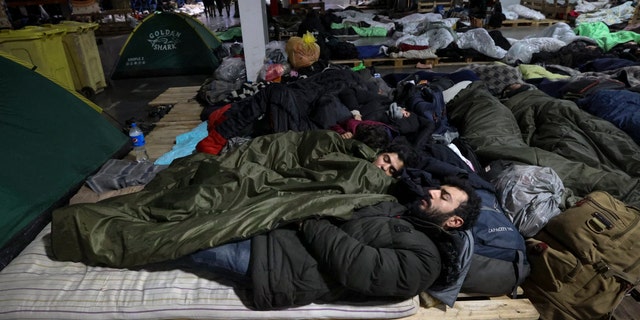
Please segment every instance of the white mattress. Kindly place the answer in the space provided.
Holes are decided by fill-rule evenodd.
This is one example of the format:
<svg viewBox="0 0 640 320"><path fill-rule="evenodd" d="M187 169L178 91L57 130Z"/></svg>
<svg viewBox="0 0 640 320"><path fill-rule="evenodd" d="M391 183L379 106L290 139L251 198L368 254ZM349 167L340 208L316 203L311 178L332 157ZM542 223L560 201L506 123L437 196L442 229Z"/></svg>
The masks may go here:
<svg viewBox="0 0 640 320"><path fill-rule="evenodd" d="M400 318L415 314L419 309L418 297L393 304L383 304L372 302L366 305L314 304L302 307L276 311L251 311L241 302L246 292L235 292L232 287L181 270L159 271L136 271L121 269L90 267L80 263L53 261L47 254L50 248L50 226L49 224L25 250L0 272L0 319L210 319L298 319L309 318L370 319Z"/></svg>

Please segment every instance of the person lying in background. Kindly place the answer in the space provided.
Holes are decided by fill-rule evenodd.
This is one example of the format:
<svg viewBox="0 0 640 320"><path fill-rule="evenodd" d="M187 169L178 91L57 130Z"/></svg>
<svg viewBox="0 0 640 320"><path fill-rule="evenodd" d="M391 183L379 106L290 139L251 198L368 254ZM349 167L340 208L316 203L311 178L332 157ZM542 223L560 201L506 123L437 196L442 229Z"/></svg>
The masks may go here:
<svg viewBox="0 0 640 320"><path fill-rule="evenodd" d="M386 147L393 139L399 135L397 129L385 123L371 120L363 120L362 116L358 110L352 110L353 117L338 123L335 125L330 127L330 129L337 132L344 139L350 139L352 138L360 141L375 149L380 149Z"/></svg>

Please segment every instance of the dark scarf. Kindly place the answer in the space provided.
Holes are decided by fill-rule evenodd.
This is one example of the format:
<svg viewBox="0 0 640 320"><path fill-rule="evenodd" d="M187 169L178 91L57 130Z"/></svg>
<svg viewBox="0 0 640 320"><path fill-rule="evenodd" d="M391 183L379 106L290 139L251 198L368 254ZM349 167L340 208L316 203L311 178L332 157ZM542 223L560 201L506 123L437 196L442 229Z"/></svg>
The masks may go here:
<svg viewBox="0 0 640 320"><path fill-rule="evenodd" d="M459 257L460 253L455 240L453 236L441 227L412 214L412 212L408 210L406 215L401 217L412 224L416 229L426 234L437 246L441 257L442 265L442 269L438 278L433 285L445 287L451 285L456 282L460 275L460 267Z"/></svg>

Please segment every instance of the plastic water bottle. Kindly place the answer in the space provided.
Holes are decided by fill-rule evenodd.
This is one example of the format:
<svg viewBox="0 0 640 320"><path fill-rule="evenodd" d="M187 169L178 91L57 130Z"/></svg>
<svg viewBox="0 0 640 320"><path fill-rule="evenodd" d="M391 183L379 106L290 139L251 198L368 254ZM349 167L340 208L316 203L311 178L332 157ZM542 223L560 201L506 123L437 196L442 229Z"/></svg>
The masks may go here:
<svg viewBox="0 0 640 320"><path fill-rule="evenodd" d="M143 132L139 129L135 121L131 126L129 133L130 138L133 145L133 151L135 158L137 162L145 162L149 160L145 145L146 144Z"/></svg>

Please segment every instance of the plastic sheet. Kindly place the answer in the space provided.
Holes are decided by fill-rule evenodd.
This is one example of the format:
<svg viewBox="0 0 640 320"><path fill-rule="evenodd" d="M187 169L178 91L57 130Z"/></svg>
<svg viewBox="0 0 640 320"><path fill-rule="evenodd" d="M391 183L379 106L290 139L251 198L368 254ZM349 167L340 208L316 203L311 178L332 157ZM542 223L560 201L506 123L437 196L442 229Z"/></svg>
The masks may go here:
<svg viewBox="0 0 640 320"><path fill-rule="evenodd" d="M272 41L267 43L265 49L266 58L265 58L268 62L275 63L282 63L280 64L288 63L288 59L287 54L285 49L286 43L285 41Z"/></svg>
<svg viewBox="0 0 640 320"><path fill-rule="evenodd" d="M506 10L509 11L514 12L518 14L518 17L523 18L537 20L542 20L546 19L546 18L544 14L540 12L519 4L513 4L508 6L507 5Z"/></svg>
<svg viewBox="0 0 640 320"><path fill-rule="evenodd" d="M395 20L397 24L402 25L403 34L413 34L413 35L422 33L428 26L427 25L432 22L438 22L443 20L443 16L438 13L414 13L401 18Z"/></svg>
<svg viewBox="0 0 640 320"><path fill-rule="evenodd" d="M608 26L624 22L630 20L633 16L635 8L632 1L628 1L616 6L611 8L598 10L598 11L587 13L583 13L578 16L575 21L576 25L583 23L594 22L602 22L608 25Z"/></svg>
<svg viewBox="0 0 640 320"><path fill-rule="evenodd" d="M238 57L225 57L219 67L215 70L214 75L215 79L230 82L234 82L238 80L246 78L246 67L245 63L243 59Z"/></svg>
<svg viewBox="0 0 640 320"><path fill-rule="evenodd" d="M533 54L544 51L549 52L556 52L566 45L566 43L560 40L552 38L531 38L527 39L524 39L514 42L504 58L505 62L509 64L526 63L524 64L530 63Z"/></svg>
<svg viewBox="0 0 640 320"><path fill-rule="evenodd" d="M517 62L526 63L530 63L533 53L544 52L554 52L574 41L579 40L585 41L597 44L595 40L585 36L580 36L576 34L572 27L565 23L560 22L546 28L535 34L527 36L523 39L513 42L505 57L505 62L512 64Z"/></svg>
<svg viewBox="0 0 640 320"><path fill-rule="evenodd" d="M542 229L551 218L561 213L560 207L565 188L560 178L552 168L529 165L515 165L511 164L492 181L496 188L500 204L513 223L524 237L532 237Z"/></svg>
<svg viewBox="0 0 640 320"><path fill-rule="evenodd" d="M457 44L460 49L465 49L472 48L485 55L497 59L503 59L507 53L507 51L496 45L493 39L489 34L487 30L483 28L475 28L459 34Z"/></svg>
<svg viewBox="0 0 640 320"><path fill-rule="evenodd" d="M429 48L421 54L406 54L402 53L400 56L411 58L423 58L436 57L435 52L436 50L445 48L454 41L457 41L458 35L452 28L442 21L435 22L430 22L425 25L425 30L422 34L418 35L405 34L394 41L396 46L400 46L400 44L406 44L420 46L428 46Z"/></svg>

